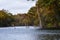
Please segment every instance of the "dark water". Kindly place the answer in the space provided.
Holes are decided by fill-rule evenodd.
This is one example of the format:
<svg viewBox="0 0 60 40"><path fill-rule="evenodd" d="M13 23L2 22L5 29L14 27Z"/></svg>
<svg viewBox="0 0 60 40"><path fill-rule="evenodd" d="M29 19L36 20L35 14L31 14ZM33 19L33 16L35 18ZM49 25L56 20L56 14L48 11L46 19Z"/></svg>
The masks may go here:
<svg viewBox="0 0 60 40"><path fill-rule="evenodd" d="M60 40L60 30L39 30L35 28L31 28L19 27L8 27L6 28L0 28L0 40Z"/></svg>

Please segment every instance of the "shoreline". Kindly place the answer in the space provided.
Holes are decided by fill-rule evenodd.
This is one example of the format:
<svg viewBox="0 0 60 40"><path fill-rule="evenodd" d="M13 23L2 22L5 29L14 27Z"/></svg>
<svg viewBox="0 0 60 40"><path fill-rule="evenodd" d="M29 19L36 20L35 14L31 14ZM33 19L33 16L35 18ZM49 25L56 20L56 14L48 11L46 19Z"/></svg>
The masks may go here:
<svg viewBox="0 0 60 40"><path fill-rule="evenodd" d="M30 28L36 28L38 30L60 30L60 26L59 28L42 28L30 26L31 27L27 27ZM14 28L18 27L16 28L21 27L19 26L9 26L9 27L0 27L1 28L9 28L10 27ZM22 27L26 27L27 28L26 26L21 26Z"/></svg>

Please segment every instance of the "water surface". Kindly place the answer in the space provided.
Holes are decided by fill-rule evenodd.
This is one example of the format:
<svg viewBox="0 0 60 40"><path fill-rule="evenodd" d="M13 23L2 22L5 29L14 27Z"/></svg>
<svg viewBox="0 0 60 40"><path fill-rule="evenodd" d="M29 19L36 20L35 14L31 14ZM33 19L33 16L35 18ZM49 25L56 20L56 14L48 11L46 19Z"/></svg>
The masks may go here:
<svg viewBox="0 0 60 40"><path fill-rule="evenodd" d="M9 27L5 28L0 28L0 40L60 40L60 30L39 30L36 28L32 27L28 28L24 27Z"/></svg>

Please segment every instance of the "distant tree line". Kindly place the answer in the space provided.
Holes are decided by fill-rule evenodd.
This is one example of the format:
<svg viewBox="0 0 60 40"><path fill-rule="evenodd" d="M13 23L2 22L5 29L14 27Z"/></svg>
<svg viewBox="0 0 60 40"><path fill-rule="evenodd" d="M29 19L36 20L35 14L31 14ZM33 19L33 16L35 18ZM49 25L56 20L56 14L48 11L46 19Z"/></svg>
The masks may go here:
<svg viewBox="0 0 60 40"><path fill-rule="evenodd" d="M12 14L7 12L7 11L3 9L1 10L0 11L0 27L2 27L7 26L5 27L10 26L12 25L10 24L14 21L13 16Z"/></svg>
<svg viewBox="0 0 60 40"><path fill-rule="evenodd" d="M42 27L45 28L50 28L55 27L56 28L60 28L60 0L38 0L36 3L36 5L30 8L27 13L23 14L11 15L13 14L5 10L4 9L0 10L0 27L4 27L13 26L39 26L39 20L37 10L38 8L39 15L41 16L39 16L42 23Z"/></svg>

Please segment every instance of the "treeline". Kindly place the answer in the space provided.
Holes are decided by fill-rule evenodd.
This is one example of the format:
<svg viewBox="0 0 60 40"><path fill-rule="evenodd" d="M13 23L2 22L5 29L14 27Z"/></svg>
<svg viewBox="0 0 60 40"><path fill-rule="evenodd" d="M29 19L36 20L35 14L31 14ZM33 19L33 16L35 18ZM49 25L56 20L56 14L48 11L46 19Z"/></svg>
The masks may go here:
<svg viewBox="0 0 60 40"><path fill-rule="evenodd" d="M49 28L53 27L60 28L60 0L38 0L36 4L37 9L38 8L40 15L40 17L42 22L42 26L45 28Z"/></svg>
<svg viewBox="0 0 60 40"><path fill-rule="evenodd" d="M7 11L3 9L1 10L0 11L0 27L11 26L11 23L14 21L13 16L12 14L7 12Z"/></svg>
<svg viewBox="0 0 60 40"><path fill-rule="evenodd" d="M2 10L0 10L0 27L8 27L8 26L37 26L38 25L38 17L37 17L39 15L35 14L34 13L32 14L30 12L28 14L25 13L23 14L12 15L13 14L3 9ZM30 8L34 10L34 8ZM31 11L29 10L29 11ZM36 19L37 18L37 19Z"/></svg>
<svg viewBox="0 0 60 40"><path fill-rule="evenodd" d="M1 28L3 26L39 26L39 21L41 20L42 26L44 28L50 28L55 27L56 28L60 28L60 0L39 0L37 1L35 6L30 8L27 13L23 14L12 15L12 13L7 12L9 11L4 10L0 10L0 24ZM38 17L38 15L39 15L39 16ZM40 20L39 19L40 17Z"/></svg>

